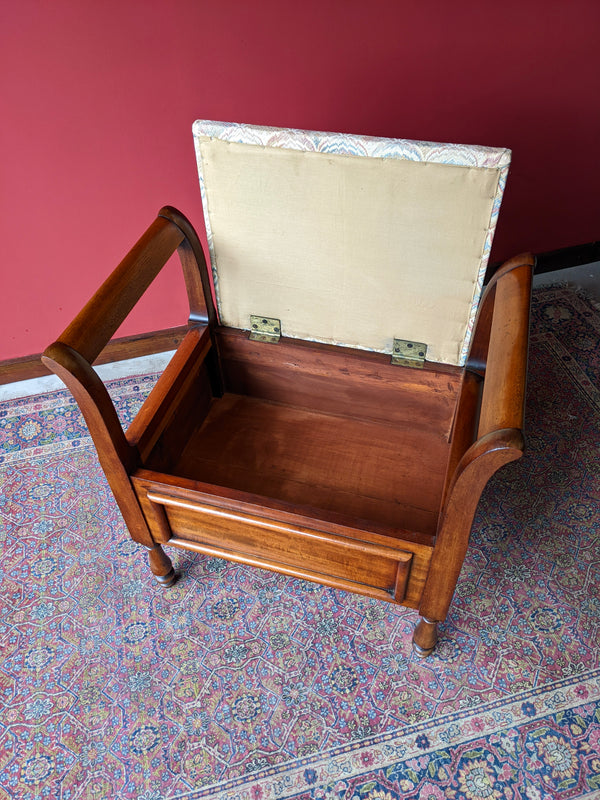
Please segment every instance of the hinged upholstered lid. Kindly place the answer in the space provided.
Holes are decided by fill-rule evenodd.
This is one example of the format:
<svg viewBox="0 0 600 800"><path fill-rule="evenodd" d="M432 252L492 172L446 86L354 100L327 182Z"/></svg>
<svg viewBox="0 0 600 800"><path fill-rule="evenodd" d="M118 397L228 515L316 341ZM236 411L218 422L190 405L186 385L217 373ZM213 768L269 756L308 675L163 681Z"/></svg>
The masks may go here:
<svg viewBox="0 0 600 800"><path fill-rule="evenodd" d="M200 181L219 317L223 325L249 330L251 314L281 320L281 335L383 352L392 354L394 338L426 343L428 361L462 365L465 361L510 160L510 151L504 149L429 143L201 121L196 121L194 133Z"/></svg>

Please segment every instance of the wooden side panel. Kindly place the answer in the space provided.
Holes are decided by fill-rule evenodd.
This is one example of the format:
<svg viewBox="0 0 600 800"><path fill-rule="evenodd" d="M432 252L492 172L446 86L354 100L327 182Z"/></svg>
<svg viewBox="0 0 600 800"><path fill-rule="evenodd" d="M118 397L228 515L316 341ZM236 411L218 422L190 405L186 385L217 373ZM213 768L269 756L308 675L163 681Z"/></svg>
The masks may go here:
<svg viewBox="0 0 600 800"><path fill-rule="evenodd" d="M198 379L198 372L211 346L209 330L205 328L191 328L180 346L160 377L131 424L127 430L126 437L130 444L137 446L142 462L144 462L164 430L172 423L180 405L189 392L192 385ZM208 392L210 384L204 380Z"/></svg>
<svg viewBox="0 0 600 800"><path fill-rule="evenodd" d="M208 503L204 495L133 477L133 481L142 507L154 537L158 541L282 573L370 596L417 607L433 548L358 530L272 510L269 516L259 513L252 513L243 502L236 509L228 499L224 508L219 503L220 498L214 496Z"/></svg>
<svg viewBox="0 0 600 800"><path fill-rule="evenodd" d="M461 388L451 435L450 447L442 505L443 506L448 488L462 457L475 440L479 414L479 407L481 399L482 380L475 372L465 371Z"/></svg>
<svg viewBox="0 0 600 800"><path fill-rule="evenodd" d="M184 391L179 398L173 412L166 421L164 428L144 462L148 468L163 471L170 471L177 474L176 466L181 455L197 427L201 426L209 411L213 400L209 370L206 362L198 367L197 373L190 375Z"/></svg>
<svg viewBox="0 0 600 800"><path fill-rule="evenodd" d="M520 457L524 448L523 427L528 344L528 327L533 259L532 254L523 254L505 263L492 279L485 292L476 324L467 370L475 372L466 381L459 407L463 420L457 425L458 439L452 448L445 497L441 511L435 549L420 609L421 615L432 621L441 621L446 617L466 553L476 507L486 483L501 466ZM476 416L476 403L480 400L477 440L460 456L471 435L472 418ZM483 377L483 389L478 376Z"/></svg>
<svg viewBox="0 0 600 800"><path fill-rule="evenodd" d="M423 370L391 365L389 356L358 350L283 338L276 344L250 341L246 332L218 327L216 331L216 341L222 365L226 391L332 414L337 414L395 424L404 424L436 431L445 439L449 435L462 373L461 369L444 365L428 364Z"/></svg>
<svg viewBox="0 0 600 800"><path fill-rule="evenodd" d="M506 428L523 429L527 365L529 326L529 315L531 292L533 257L528 255L508 261L499 272L496 281L493 318L491 325L479 424L478 436L482 437L491 432Z"/></svg>
<svg viewBox="0 0 600 800"><path fill-rule="evenodd" d="M274 565L279 564L305 571L310 564L310 572L382 590L392 597L399 588L399 601L403 598L411 555L368 543L346 540L306 528L297 528L280 522L228 512L209 506L187 503L152 493L148 499L164 506L171 530L177 531L177 539L194 540L200 529L202 543L214 547L218 547ZM397 570L401 570L402 576L397 587Z"/></svg>

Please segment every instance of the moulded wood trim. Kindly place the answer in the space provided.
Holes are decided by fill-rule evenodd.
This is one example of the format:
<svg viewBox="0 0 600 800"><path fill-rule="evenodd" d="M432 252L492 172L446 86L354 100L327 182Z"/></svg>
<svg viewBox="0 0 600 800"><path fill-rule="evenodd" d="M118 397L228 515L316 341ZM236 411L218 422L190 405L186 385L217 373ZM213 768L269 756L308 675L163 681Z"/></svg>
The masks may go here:
<svg viewBox="0 0 600 800"><path fill-rule="evenodd" d="M117 338L109 342L94 363L103 364L151 355L176 349L182 341L189 328L185 325L152 332ZM28 356L5 360L0 362L0 385L47 376L51 373L41 361L41 353Z"/></svg>
<svg viewBox="0 0 600 800"><path fill-rule="evenodd" d="M314 528L286 523L281 520L252 516L247 513L238 512L195 501L187 501L183 499L155 492L149 491L147 495L149 500L153 503L169 507L170 506L203 514L208 517L216 517L236 523L249 523L258 528L270 531L289 533L307 540L314 540L315 545L332 540L332 534ZM406 551L401 540L397 541L391 540L389 544L376 544L354 536L350 538L340 533L334 538L345 548L370 557L392 558L399 561L409 561L411 557L410 551Z"/></svg>
<svg viewBox="0 0 600 800"><path fill-rule="evenodd" d="M196 501L234 512L278 520L293 525L306 523L307 516L313 521L318 520L320 530L348 536L354 538L359 537L372 542L394 547L394 542L402 549L429 557L435 541L435 536L399 528L391 528L368 521L368 528L356 526L356 518L305 506L301 508L287 502L225 487L200 482L192 479L170 475L139 467L131 477L138 493L156 492L176 499Z"/></svg>
<svg viewBox="0 0 600 800"><path fill-rule="evenodd" d="M195 541L172 537L167 544L186 550L190 550L215 557L257 568L265 569L293 577L331 587L390 602L395 600L395 595L384 589L355 581L326 574L300 567L282 563L271 559L239 553L226 548ZM404 588L408 569L406 562L399 562L399 577L396 581ZM409 607L417 607L414 603L403 597L402 604ZM394 593L398 593L398 586L394 585Z"/></svg>

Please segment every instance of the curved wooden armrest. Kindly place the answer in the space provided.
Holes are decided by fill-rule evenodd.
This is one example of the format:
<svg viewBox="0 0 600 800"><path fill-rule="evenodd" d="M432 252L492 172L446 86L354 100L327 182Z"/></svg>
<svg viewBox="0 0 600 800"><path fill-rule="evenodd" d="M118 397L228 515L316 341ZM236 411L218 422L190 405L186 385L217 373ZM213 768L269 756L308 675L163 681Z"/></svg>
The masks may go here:
<svg viewBox="0 0 600 800"><path fill-rule="evenodd" d="M215 323L216 317L209 286L204 286L208 281L204 255L196 234L190 223L180 212L170 207L165 207L160 210L156 219L57 340L80 353L90 364L94 361L175 251L177 250L181 260L190 306L190 321Z"/></svg>
<svg viewBox="0 0 600 800"><path fill-rule="evenodd" d="M214 323L216 319L202 247L192 226L181 213L170 207L163 207L155 220L108 278L56 341L46 349L42 357L43 363L63 380L80 406L106 472L115 474L117 462L128 473L134 468L139 456L136 447L128 442L123 432L114 406L102 382L91 365L174 252L178 251L183 271L190 307L190 322Z"/></svg>
<svg viewBox="0 0 600 800"><path fill-rule="evenodd" d="M493 431L507 429L520 430L523 426L527 365L531 287L534 258L530 253L516 257L505 263L495 274L485 290L477 320L471 352L466 367L483 376L484 381L478 430L476 439L480 439Z"/></svg>
<svg viewBox="0 0 600 800"><path fill-rule="evenodd" d="M94 369L82 355L71 347L61 342L55 342L46 349L42 357L43 363L59 377L60 377L71 392L81 410L97 450L102 466L107 473L115 469L117 463L121 464L128 473L133 469L137 461L136 450L126 440L114 405L102 381Z"/></svg>
<svg viewBox="0 0 600 800"><path fill-rule="evenodd" d="M486 288L476 322L459 408L460 416L467 419L476 414L481 382L475 375L482 377L483 381L477 432L468 424L458 426L448 467L447 482L442 502L434 552L420 606L420 613L431 623L445 618L465 556L474 515L483 489L491 477L499 468L521 456L524 446L522 433L526 379L531 286L534 257L528 253L510 260L499 269Z"/></svg>

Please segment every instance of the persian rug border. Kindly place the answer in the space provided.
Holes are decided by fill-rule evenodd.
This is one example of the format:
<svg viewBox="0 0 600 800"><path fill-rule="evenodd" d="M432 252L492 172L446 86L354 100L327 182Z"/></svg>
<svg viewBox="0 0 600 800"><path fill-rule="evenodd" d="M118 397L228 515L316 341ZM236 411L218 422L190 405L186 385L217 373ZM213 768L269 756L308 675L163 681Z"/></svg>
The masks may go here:
<svg viewBox="0 0 600 800"><path fill-rule="evenodd" d="M317 759L309 756L251 774L182 794L174 795L164 800L201 800L208 797L217 797L223 800L283 800L301 791L388 767L401 761L421 756L431 755L441 749L463 745L524 724L547 718L554 714L593 702L600 705L600 669L590 671L581 681L573 684L571 676L543 686L489 702L463 712L452 712L433 725L427 721L410 726L401 732L390 732L332 749ZM593 791L588 797L600 796Z"/></svg>

